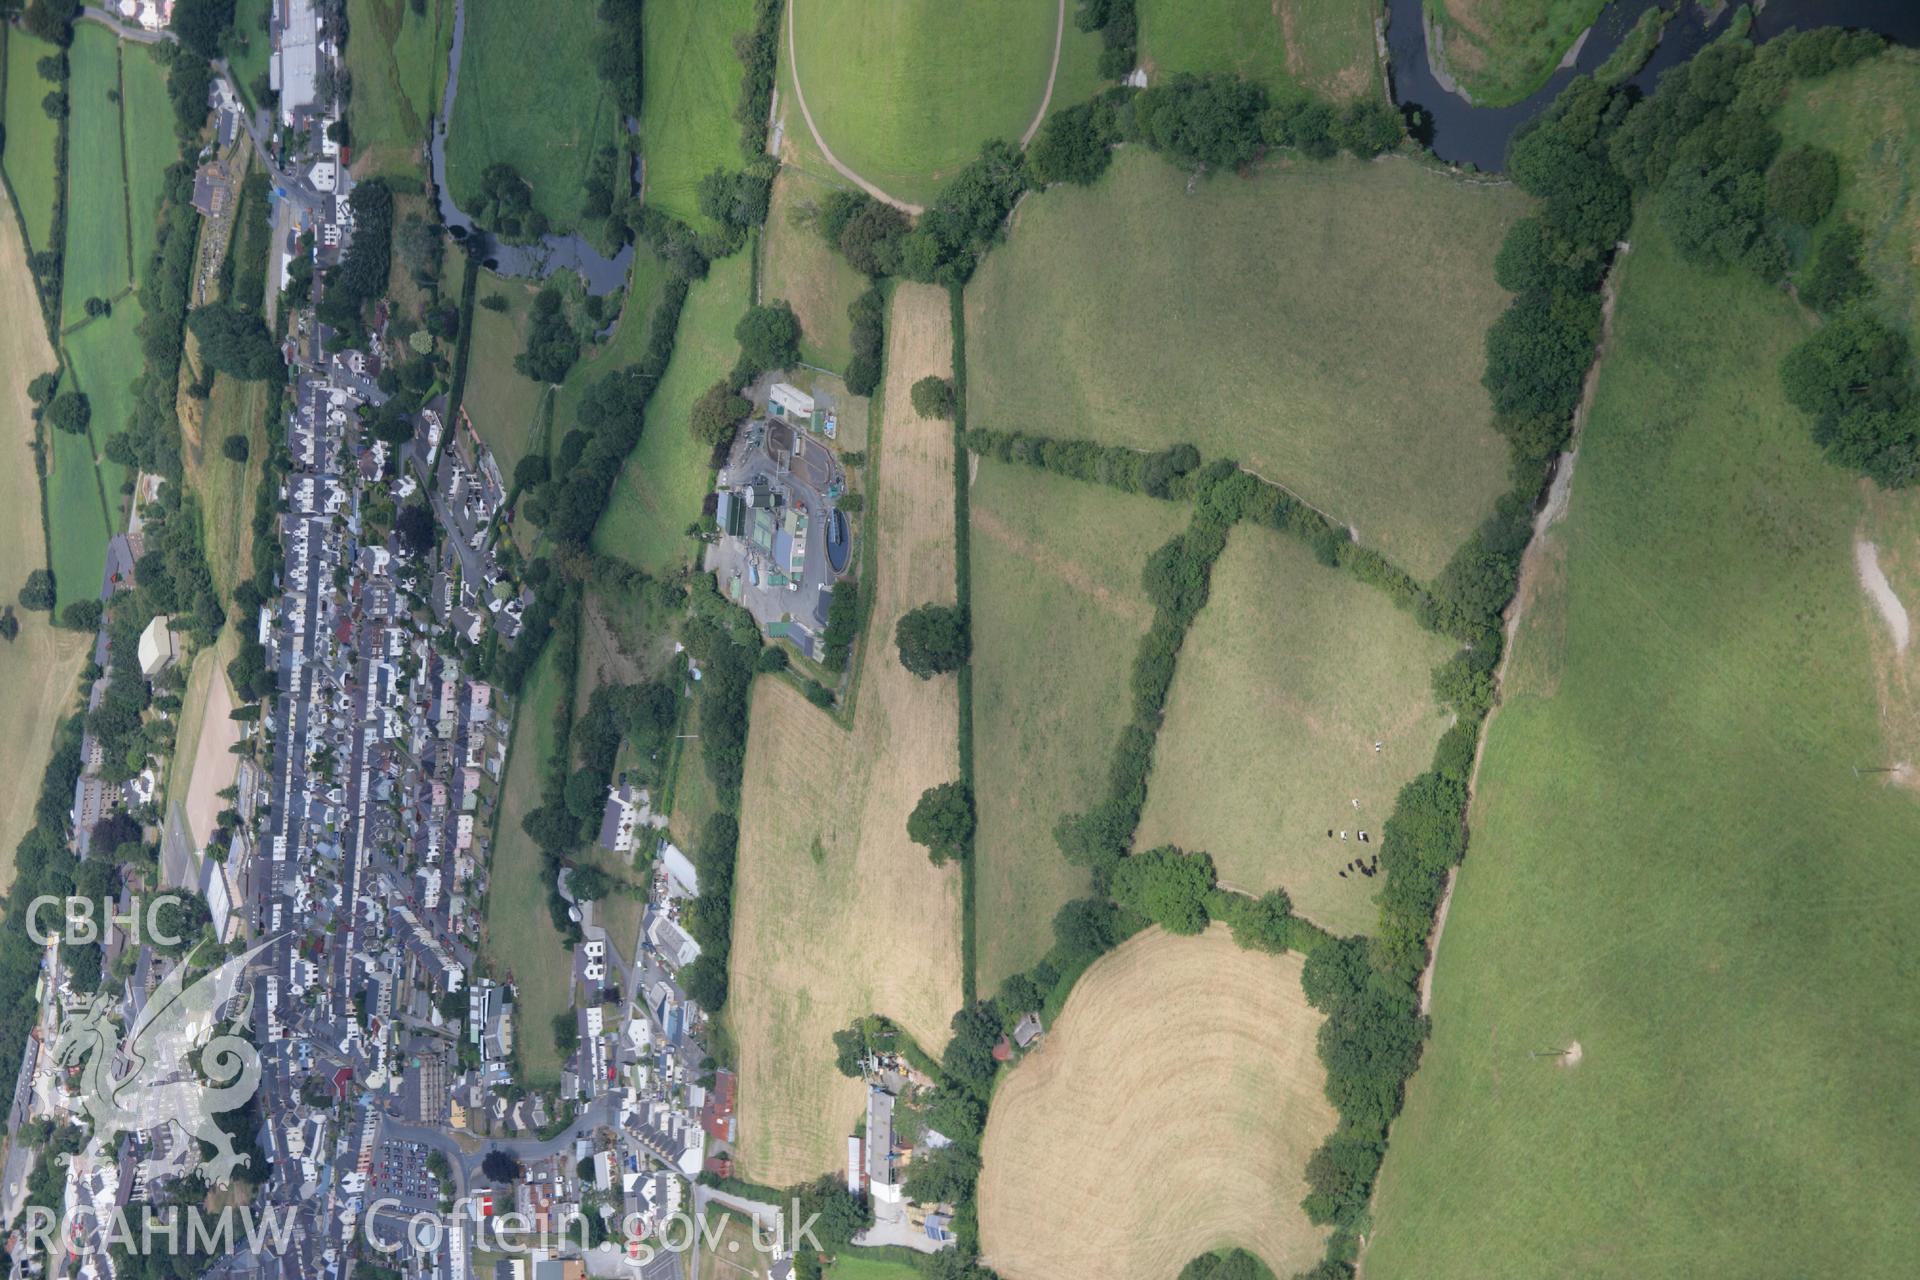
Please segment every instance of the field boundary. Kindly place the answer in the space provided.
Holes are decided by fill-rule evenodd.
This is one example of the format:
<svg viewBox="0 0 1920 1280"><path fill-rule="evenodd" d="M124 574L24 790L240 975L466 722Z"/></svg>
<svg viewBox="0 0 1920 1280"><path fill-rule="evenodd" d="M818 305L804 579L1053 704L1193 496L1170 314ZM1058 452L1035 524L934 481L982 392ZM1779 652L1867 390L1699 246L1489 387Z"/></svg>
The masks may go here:
<svg viewBox="0 0 1920 1280"><path fill-rule="evenodd" d="M953 393L952 439L954 452L956 601L971 635L971 579L969 499L970 469L966 441L966 372L964 286L957 284L950 287L952 341ZM975 852L971 847L960 860L962 875L962 1002L969 1005L977 999L977 924L976 901L978 874ZM957 670L959 778L970 797L976 795L974 769L973 668L970 659Z"/></svg>

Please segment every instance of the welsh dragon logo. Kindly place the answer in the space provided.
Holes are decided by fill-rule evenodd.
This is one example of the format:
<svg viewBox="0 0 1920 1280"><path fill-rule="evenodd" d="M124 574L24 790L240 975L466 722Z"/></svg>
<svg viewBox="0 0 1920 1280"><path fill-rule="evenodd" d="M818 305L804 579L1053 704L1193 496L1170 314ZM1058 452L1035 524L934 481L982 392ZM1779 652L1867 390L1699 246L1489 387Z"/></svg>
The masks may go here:
<svg viewBox="0 0 1920 1280"><path fill-rule="evenodd" d="M248 1157L237 1153L214 1117L244 1105L257 1091L261 1074L259 1053L242 1033L252 1002L245 999L216 1035L219 1012L239 993L246 968L275 938L225 962L190 986L185 985L186 964L177 965L150 996L123 1040L116 1036L111 995L94 995L68 1011L50 1053L63 1072L79 1064L78 1099L92 1126L92 1143L104 1148L121 1132L177 1128L187 1140L179 1144L182 1177L204 1167L209 1186L225 1186ZM201 1160L199 1141L212 1145L216 1154L210 1162ZM200 1051L198 1076L190 1064L193 1052Z"/></svg>

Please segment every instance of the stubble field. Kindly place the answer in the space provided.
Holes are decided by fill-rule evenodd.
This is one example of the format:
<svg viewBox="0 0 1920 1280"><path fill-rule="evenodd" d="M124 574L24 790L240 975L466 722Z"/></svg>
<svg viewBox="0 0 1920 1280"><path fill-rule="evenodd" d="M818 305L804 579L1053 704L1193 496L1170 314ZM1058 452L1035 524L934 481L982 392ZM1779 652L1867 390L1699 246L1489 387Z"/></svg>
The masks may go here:
<svg viewBox="0 0 1920 1280"><path fill-rule="evenodd" d="M31 448L34 426L25 387L30 377L51 368L54 358L38 316L38 306L13 210L0 199L0 313L17 319L0 327L0 474L0 589L8 603L32 570L47 567L46 545L41 522L41 500ZM11 888L15 847L33 823L34 804L58 720L72 702L76 679L90 647L90 637L51 628L47 615L14 606L20 633L10 642L0 642L0 721L8 730L0 739L0 893Z"/></svg>
<svg viewBox="0 0 1920 1280"><path fill-rule="evenodd" d="M1241 950L1223 925L1185 938L1150 928L1096 963L1080 980L1046 1039L998 1084L984 1140L979 1202L982 1260L1007 1280L1166 1280L1199 1253L1233 1245L1255 1252L1280 1276L1311 1267L1324 1249L1325 1229L1311 1226L1300 1207L1307 1158L1335 1125L1314 1043L1323 1017L1305 1002L1300 983L1301 958Z"/></svg>
<svg viewBox="0 0 1920 1280"><path fill-rule="evenodd" d="M949 425L894 411L878 443L879 485L867 528L881 540L854 724L850 734L782 681L760 679L753 698L743 793L728 1017L741 1049L739 1168L744 1178L786 1185L844 1166L844 1141L861 1108L861 1086L834 1070L831 1034L858 1016L877 1011L894 1019L925 1045L941 1045L961 995L961 875L957 866L935 867L906 834L906 818L924 790L958 775L958 699L953 677L922 681L900 667L892 638L898 616L927 600L950 604L954 599L952 443ZM910 383L930 373L951 373L951 340L947 294L927 286L901 286L890 314L888 405L906 405Z"/></svg>

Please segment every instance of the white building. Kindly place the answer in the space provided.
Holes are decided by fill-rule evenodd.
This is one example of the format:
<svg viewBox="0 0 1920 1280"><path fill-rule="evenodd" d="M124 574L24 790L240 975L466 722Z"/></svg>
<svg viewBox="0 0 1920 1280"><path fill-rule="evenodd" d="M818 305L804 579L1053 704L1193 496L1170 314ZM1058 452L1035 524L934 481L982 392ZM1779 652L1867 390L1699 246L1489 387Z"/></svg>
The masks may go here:
<svg viewBox="0 0 1920 1280"><path fill-rule="evenodd" d="M170 627L170 618L165 615L155 615L142 634L138 646L138 659L143 676L150 679L174 665L179 655L178 641Z"/></svg>
<svg viewBox="0 0 1920 1280"><path fill-rule="evenodd" d="M772 415L805 425L810 422L815 409L815 399L809 394L788 383L776 382L769 390L769 408Z"/></svg>

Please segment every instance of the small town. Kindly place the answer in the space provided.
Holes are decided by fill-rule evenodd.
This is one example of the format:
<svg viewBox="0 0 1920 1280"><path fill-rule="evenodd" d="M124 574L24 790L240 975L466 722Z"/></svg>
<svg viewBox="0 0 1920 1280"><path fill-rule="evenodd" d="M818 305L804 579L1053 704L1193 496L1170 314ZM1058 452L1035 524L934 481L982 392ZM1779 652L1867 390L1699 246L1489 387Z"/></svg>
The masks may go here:
<svg viewBox="0 0 1920 1280"><path fill-rule="evenodd" d="M1920 1195L1910 923L1920 732L1920 219L1920 3L1893 0L0 0L0 1064L0 1272L14 1280L1469 1280L1492 1276L1910 1276Z"/></svg>

